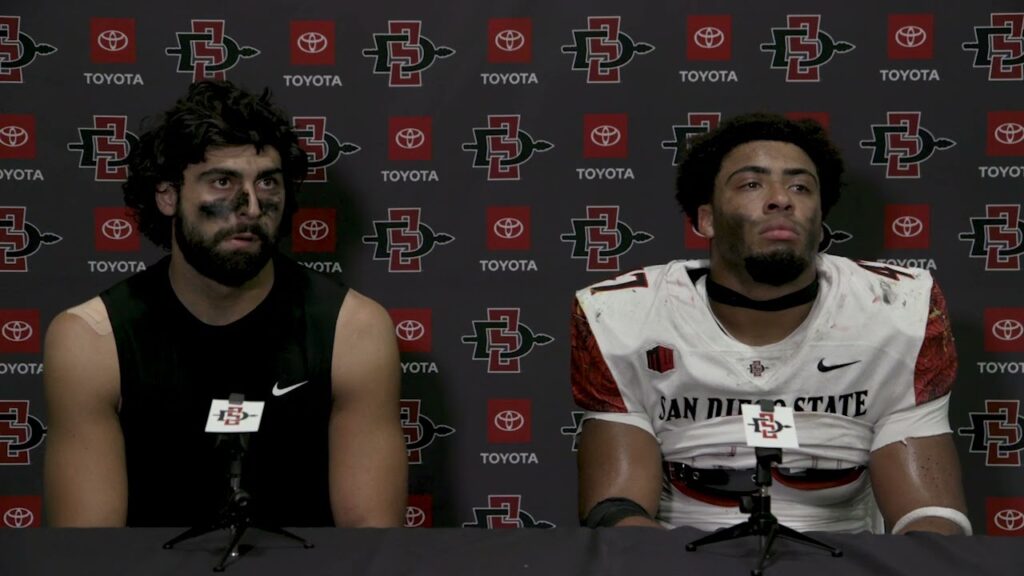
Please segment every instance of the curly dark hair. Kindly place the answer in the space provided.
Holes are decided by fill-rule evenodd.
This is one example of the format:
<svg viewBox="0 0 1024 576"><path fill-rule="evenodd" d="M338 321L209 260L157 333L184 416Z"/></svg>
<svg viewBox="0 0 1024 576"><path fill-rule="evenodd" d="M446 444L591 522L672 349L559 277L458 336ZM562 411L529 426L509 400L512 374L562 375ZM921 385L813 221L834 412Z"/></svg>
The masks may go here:
<svg viewBox="0 0 1024 576"><path fill-rule="evenodd" d="M202 81L190 85L188 92L160 117L157 125L144 133L132 148L128 158L129 177L122 187L125 203L132 212L141 232L155 244L170 249L172 219L161 213L156 206L155 193L159 183L168 182L180 189L187 165L202 163L209 147L252 145L259 151L266 147L272 147L280 154L286 191L280 235L288 235L292 216L297 208L297 192L306 175L308 163L307 155L301 148L286 115L272 103L269 89L265 89L260 96L248 93L228 81Z"/></svg>
<svg viewBox="0 0 1024 576"><path fill-rule="evenodd" d="M823 219L839 199L844 164L838 149L830 140L824 128L817 122L811 119L791 120L780 115L767 113L749 113L734 117L720 123L717 128L695 139L679 166L676 181L676 198L694 226L697 221L698 207L711 202L716 178L720 170L723 158L733 149L747 142L759 140L789 142L801 148L814 163L819 177L822 215Z"/></svg>

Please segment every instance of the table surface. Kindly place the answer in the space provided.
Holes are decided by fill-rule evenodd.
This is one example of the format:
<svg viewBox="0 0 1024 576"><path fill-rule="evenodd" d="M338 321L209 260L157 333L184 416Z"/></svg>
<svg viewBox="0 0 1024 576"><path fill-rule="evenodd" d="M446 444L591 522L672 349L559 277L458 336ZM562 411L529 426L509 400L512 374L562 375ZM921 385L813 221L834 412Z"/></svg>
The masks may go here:
<svg viewBox="0 0 1024 576"><path fill-rule="evenodd" d="M669 531L642 528L588 529L577 528L484 530L480 529L350 529L314 528L293 530L315 546L305 550L300 543L259 530L249 530L242 541L253 547L228 565L226 575L347 575L426 574L450 576L469 575L569 575L710 574L717 576L750 574L759 553L756 536L710 545L693 552L685 551L685 544L705 534L687 527ZM89 574L144 576L210 573L229 543L230 532L221 530L179 544L172 551L161 548L163 543L183 531L175 528L92 529L40 529L0 530L0 574L15 576ZM945 537L927 534L891 536L810 533L814 537L843 550L843 556L835 559L826 551L779 539L764 574L832 576L871 574L1012 576L1024 573L1024 540L1002 537Z"/></svg>

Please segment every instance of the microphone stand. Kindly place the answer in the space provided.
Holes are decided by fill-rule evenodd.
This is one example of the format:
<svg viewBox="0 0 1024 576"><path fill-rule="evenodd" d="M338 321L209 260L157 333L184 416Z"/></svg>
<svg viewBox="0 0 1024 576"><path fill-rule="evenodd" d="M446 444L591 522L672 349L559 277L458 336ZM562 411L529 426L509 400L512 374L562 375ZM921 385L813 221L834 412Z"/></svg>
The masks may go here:
<svg viewBox="0 0 1024 576"><path fill-rule="evenodd" d="M280 527L267 525L260 523L253 523L251 515L251 497L241 486L242 460L248 447L249 433L220 433L217 438L216 447L226 453L229 459L227 476L229 481L230 493L222 507L210 522L192 527L163 544L163 549L170 549L180 542L222 529L229 529L231 537L227 549L213 568L216 573L224 571L229 560L237 559L240 555L240 542L243 536L250 527L277 534L301 542L304 548L312 548L313 544L301 537ZM243 396L239 394L232 394L229 401L233 404L242 403Z"/></svg>
<svg viewBox="0 0 1024 576"><path fill-rule="evenodd" d="M833 557L841 557L843 553L839 548L833 547L782 524L778 520L771 512L771 501L769 489L772 483L771 467L773 463L782 463L782 448L754 447L757 463L753 479L757 489L751 494L740 497L740 512L750 512L748 520L712 533L686 544L686 551L695 551L698 547L718 542L731 540L755 534L758 538L759 560L751 572L752 576L762 576L767 560L771 557L772 547L777 537L782 537L803 544L829 551ZM772 403L762 401L762 412L772 412L773 407Z"/></svg>

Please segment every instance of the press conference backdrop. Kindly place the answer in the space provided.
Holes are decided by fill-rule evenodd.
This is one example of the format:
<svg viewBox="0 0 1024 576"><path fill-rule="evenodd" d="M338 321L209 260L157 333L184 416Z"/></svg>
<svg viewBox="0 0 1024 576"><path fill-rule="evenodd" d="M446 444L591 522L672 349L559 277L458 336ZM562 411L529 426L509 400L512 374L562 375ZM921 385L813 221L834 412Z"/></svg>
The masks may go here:
<svg viewBox="0 0 1024 576"><path fill-rule="evenodd" d="M575 431L580 415L570 395L568 321L573 290L637 267L706 254L706 243L689 230L673 198L674 169L688 140L736 112L765 110L821 120L841 147L849 170L844 198L827 220L823 250L835 254L931 270L945 289L961 359L950 419L963 467L971 519L979 533L1024 536L1024 375L1024 214L1024 2L862 2L585 2L301 2L275 6L183 1L142 5L124 0L69 2L13 0L0 13L0 527L39 526L47 419L41 386L43 332L55 314L153 262L163 254L141 238L121 204L126 159L144 120L169 106L193 80L224 77L255 91L269 86L291 118L312 163L286 252L378 299L392 313L402 352L402 420L411 466L408 526L543 527L576 523Z"/></svg>

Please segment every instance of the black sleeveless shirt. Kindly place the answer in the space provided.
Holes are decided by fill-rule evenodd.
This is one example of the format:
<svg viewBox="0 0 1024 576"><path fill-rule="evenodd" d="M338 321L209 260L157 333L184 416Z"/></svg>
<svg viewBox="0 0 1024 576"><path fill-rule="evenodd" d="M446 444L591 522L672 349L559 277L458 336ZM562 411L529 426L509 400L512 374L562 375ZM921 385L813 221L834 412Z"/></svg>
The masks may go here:
<svg viewBox="0 0 1024 576"><path fill-rule="evenodd" d="M254 521L283 527L333 525L328 488L328 426L332 403L331 372L335 325L347 287L281 256L276 256L274 284L267 297L250 314L226 326L211 326L195 318L174 295L168 276L169 257L101 293L112 325L119 360L121 404L119 416L124 438L128 483L128 526L192 526L211 520L229 496L228 459L216 446L217 434L203 432L212 399L226 399L233 393L244 393L246 401L265 401L259 432L250 434L241 470L241 488L250 494Z"/></svg>

